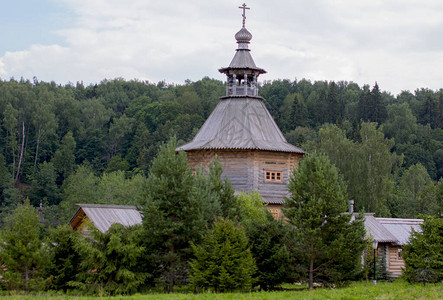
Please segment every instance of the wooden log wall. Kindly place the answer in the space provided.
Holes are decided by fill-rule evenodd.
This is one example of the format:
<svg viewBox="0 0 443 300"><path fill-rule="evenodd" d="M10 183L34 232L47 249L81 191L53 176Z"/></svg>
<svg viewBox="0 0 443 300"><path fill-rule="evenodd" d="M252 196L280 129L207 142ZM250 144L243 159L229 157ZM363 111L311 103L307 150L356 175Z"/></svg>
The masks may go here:
<svg viewBox="0 0 443 300"><path fill-rule="evenodd" d="M297 166L302 156L301 154L279 152L248 150L203 150L201 151L191 151L187 152L188 161L191 168L197 169L200 164L206 172L210 163L216 156L220 161L224 170L222 176L229 178L234 189L239 192L244 191L248 192L257 191L261 194L266 203L281 204L284 197L289 196L287 186L293 168ZM279 172L283 173L281 182L275 182L266 181L265 176L266 171Z"/></svg>
<svg viewBox="0 0 443 300"><path fill-rule="evenodd" d="M400 276L402 273L402 269L406 266L402 257L400 259L398 256L399 250L403 249L402 248L401 246L389 245L388 244L387 255L388 267L388 271L390 274L390 276L395 278Z"/></svg>
<svg viewBox="0 0 443 300"><path fill-rule="evenodd" d="M266 201L266 199L271 203L282 203L284 198L289 196L287 185L293 169L297 166L300 159L301 159L301 155L290 153L260 151L255 155L255 167L256 165L254 187L262 196ZM266 171L277 172L281 172L282 176L282 181L266 181L265 175Z"/></svg>

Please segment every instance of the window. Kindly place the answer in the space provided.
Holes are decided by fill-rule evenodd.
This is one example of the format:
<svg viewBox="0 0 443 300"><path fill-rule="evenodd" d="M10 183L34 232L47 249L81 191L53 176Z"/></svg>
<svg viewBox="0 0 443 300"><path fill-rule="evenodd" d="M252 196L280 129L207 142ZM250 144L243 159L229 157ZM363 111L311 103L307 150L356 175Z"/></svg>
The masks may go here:
<svg viewBox="0 0 443 300"><path fill-rule="evenodd" d="M282 172L266 171L265 172L265 181L277 182L281 182L282 180Z"/></svg>
<svg viewBox="0 0 443 300"><path fill-rule="evenodd" d="M402 259L402 249L398 249L398 259Z"/></svg>
<svg viewBox="0 0 443 300"><path fill-rule="evenodd" d="M274 219L278 219L280 216L280 210L276 208L270 208L269 210L271 213Z"/></svg>

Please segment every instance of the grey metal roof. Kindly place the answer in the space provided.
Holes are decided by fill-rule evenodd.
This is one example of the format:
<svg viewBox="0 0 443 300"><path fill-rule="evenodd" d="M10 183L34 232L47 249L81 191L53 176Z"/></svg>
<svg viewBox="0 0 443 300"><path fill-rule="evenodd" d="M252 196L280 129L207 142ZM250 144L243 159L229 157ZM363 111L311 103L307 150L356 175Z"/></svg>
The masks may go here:
<svg viewBox="0 0 443 300"><path fill-rule="evenodd" d="M257 67L248 49L241 49L237 50L228 68L223 68L219 70L224 73L224 70L229 69L251 69L260 71L262 73L266 73L265 69L259 68Z"/></svg>
<svg viewBox="0 0 443 300"><path fill-rule="evenodd" d="M367 234L368 235L379 242L388 242L395 243L397 242L397 238L393 235L380 223L377 220L374 216L369 214L365 214L365 221L364 221Z"/></svg>
<svg viewBox="0 0 443 300"><path fill-rule="evenodd" d="M244 26L240 31L236 33L235 37L238 44L238 48L229 66L218 70L222 73L226 73L230 71L228 70L234 69L253 70L257 71L262 74L267 72L263 69L257 67L252 57L248 48L249 41L252 39L252 35Z"/></svg>
<svg viewBox="0 0 443 300"><path fill-rule="evenodd" d="M412 219L390 218L377 218L372 215L374 214L365 214L365 226L367 234L371 236L379 242L394 243L394 244L403 245L408 243L409 238L413 228L416 231L421 231L420 225L424 221L421 219Z"/></svg>
<svg viewBox="0 0 443 300"><path fill-rule="evenodd" d="M285 202L285 197L272 197L262 196L263 202L263 203L270 204L284 204ZM291 196L288 193L287 197Z"/></svg>
<svg viewBox="0 0 443 300"><path fill-rule="evenodd" d="M276 151L298 153L304 153L303 150L288 143L273 119L266 107L262 98L256 97L242 97L223 97L197 134L191 142L177 148L177 151L181 150L188 151L192 150L215 149L238 149Z"/></svg>
<svg viewBox="0 0 443 300"><path fill-rule="evenodd" d="M110 228L112 224L117 223L121 224L125 226L131 226L143 223L142 222L142 218L140 213L135 206L109 205L93 204L76 204L80 207L76 215L82 210L97 229L104 233Z"/></svg>
<svg viewBox="0 0 443 300"><path fill-rule="evenodd" d="M422 219L412 219L390 218L376 218L378 222L392 234L397 240L397 244L402 245L407 244L410 236L413 229L418 232L422 231L421 230L420 224L424 223Z"/></svg>

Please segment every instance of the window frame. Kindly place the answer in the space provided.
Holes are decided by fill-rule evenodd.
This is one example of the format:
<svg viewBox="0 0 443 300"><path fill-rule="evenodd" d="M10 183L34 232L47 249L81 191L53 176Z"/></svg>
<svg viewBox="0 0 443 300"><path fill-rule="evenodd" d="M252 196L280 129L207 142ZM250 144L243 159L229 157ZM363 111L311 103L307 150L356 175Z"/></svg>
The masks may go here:
<svg viewBox="0 0 443 300"><path fill-rule="evenodd" d="M403 249L402 248L398 248L397 251L397 259L399 260L403 260L403 256L402 253Z"/></svg>
<svg viewBox="0 0 443 300"><path fill-rule="evenodd" d="M275 171L265 170L264 175L265 182L282 182L283 178L283 172L281 171Z"/></svg>

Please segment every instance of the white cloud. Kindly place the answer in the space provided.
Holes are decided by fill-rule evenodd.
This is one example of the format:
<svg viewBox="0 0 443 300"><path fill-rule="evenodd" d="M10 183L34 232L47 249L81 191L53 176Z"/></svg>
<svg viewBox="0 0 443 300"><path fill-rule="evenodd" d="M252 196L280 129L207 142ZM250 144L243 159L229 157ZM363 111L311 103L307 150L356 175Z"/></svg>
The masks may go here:
<svg viewBox="0 0 443 300"><path fill-rule="evenodd" d="M322 80L343 80L372 85L376 80L382 88L398 94L403 89L413 90L418 87L443 88L441 70L443 66L442 17L443 3L439 1L422 2L406 0L398 4L379 0L303 1L286 0L273 3L263 0L248 3L252 10L247 12L247 26L254 36L251 46L253 56L258 66L265 68L269 73L262 76L263 81L278 78ZM128 79L138 78L144 80L182 83L186 79L197 80L205 76L223 79L223 75L217 73L217 69L229 64L236 46L233 36L241 25L241 12L237 7L243 2L194 0L186 1L164 1L136 0L128 1L106 0L61 0L75 15L73 25L67 29L62 29L55 31L64 41L63 45L34 45L21 51L7 52L0 60L0 78L35 76L42 80L62 83L81 81L92 83L108 78L122 77Z"/></svg>

